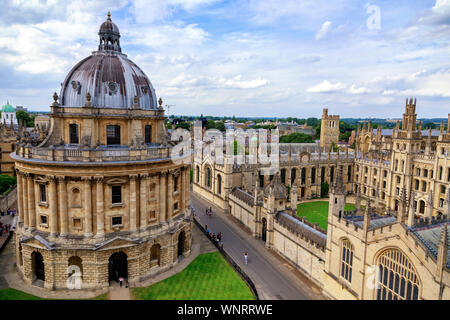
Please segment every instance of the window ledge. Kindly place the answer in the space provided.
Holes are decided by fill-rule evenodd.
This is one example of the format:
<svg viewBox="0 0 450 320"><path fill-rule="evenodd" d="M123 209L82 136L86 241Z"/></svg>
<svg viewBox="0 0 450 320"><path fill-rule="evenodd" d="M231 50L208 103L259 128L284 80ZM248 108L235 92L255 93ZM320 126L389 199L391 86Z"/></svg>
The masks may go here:
<svg viewBox="0 0 450 320"><path fill-rule="evenodd" d="M39 202L39 206L45 207L48 208L49 206L50 205L46 202Z"/></svg>
<svg viewBox="0 0 450 320"><path fill-rule="evenodd" d="M113 203L115 204L111 204L110 208L119 207L125 207L125 204L123 203Z"/></svg>

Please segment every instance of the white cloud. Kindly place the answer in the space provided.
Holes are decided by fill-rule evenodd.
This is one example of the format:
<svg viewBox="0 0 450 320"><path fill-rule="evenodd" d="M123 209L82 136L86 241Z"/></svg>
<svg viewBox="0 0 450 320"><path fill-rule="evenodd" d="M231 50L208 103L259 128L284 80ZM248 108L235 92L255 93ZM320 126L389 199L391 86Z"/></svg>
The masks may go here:
<svg viewBox="0 0 450 320"><path fill-rule="evenodd" d="M338 82L334 84L333 84L326 80L324 80L324 81L317 85L307 89L308 92L313 93L330 93L340 91L346 88L347 87L344 83Z"/></svg>
<svg viewBox="0 0 450 320"><path fill-rule="evenodd" d="M318 40L323 39L329 32L331 29L332 23L331 21L327 21L323 23L319 31L317 32L315 37L317 41Z"/></svg>

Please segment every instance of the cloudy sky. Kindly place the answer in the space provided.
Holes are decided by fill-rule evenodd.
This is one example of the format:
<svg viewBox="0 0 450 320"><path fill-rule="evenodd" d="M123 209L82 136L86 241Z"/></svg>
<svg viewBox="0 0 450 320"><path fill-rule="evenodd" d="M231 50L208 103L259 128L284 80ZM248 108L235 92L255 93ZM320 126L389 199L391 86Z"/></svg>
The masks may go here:
<svg viewBox="0 0 450 320"><path fill-rule="evenodd" d="M110 9L113 21L120 27L122 51L146 72L164 103L171 105L170 114L211 115L320 117L323 106L342 117L401 117L406 97L417 96L419 117L446 117L450 110L450 0L375 0L371 2L351 0L125 0L99 1L76 0L0 0L0 105L8 100L14 105L22 105L37 111L48 111L53 91L59 92L61 83L73 65L96 49L98 42L97 31Z"/></svg>

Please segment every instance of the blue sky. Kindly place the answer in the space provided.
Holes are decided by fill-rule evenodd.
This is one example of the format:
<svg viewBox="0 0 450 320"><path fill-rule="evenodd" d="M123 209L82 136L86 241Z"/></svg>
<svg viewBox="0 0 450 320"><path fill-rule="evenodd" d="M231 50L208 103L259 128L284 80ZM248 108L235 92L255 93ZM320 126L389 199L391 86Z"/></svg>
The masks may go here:
<svg viewBox="0 0 450 320"><path fill-rule="evenodd" d="M401 117L406 97L417 97L419 117L446 117L450 110L450 0L409 1L297 0L114 0L110 1L0 0L0 82L0 104L8 100L14 105L23 105L32 110L48 111L54 90L59 92L61 83L74 64L97 49L98 29L109 9L121 32L122 51L145 71L165 104L173 105L169 113L210 115L320 117L323 106L343 117Z"/></svg>

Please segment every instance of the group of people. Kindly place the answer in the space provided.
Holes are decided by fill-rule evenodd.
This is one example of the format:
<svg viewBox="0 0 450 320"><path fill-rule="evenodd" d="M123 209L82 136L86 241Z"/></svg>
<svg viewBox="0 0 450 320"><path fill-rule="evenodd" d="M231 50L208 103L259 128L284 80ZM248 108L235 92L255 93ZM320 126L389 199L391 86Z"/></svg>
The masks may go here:
<svg viewBox="0 0 450 320"><path fill-rule="evenodd" d="M16 208L8 208L6 212L6 215L12 215L13 218L15 216L17 212ZM5 212L4 211L0 211L1 216L5 216Z"/></svg>
<svg viewBox="0 0 450 320"><path fill-rule="evenodd" d="M10 232L11 225L9 224L0 223L0 235L8 234L9 230Z"/></svg>
<svg viewBox="0 0 450 320"><path fill-rule="evenodd" d="M207 234L209 238L222 248L223 248L223 237L221 232L220 232L217 234L214 233L209 230L207 225L205 225L205 229Z"/></svg>
<svg viewBox="0 0 450 320"><path fill-rule="evenodd" d="M206 215L212 217L212 212L213 214L211 206L208 210L208 208L206 208L205 213Z"/></svg>

